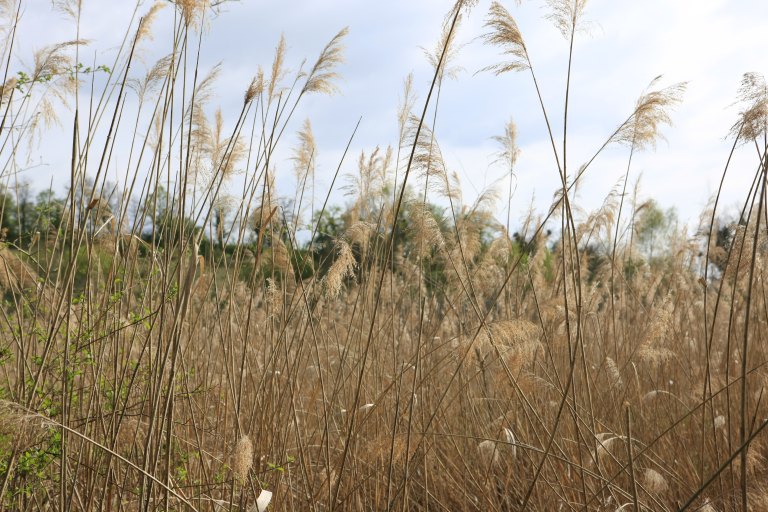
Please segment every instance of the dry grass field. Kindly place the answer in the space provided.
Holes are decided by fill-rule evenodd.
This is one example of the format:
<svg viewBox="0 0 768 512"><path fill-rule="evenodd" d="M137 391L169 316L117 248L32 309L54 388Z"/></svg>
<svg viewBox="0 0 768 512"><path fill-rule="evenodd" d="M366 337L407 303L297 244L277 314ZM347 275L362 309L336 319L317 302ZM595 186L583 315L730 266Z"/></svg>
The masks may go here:
<svg viewBox="0 0 768 512"><path fill-rule="evenodd" d="M566 106L564 118L551 116L543 99L540 106L561 190L549 208L523 219L501 220L512 190L488 190L466 202L458 178L443 160L432 126L463 18L473 15L487 20L480 40L498 50L498 62L483 73L512 74L539 93L536 68L514 16L515 3L458 1L448 13L435 13L444 34L432 56L433 81L419 86L406 79L396 123L401 138L394 146L344 156L329 189L315 186L315 142L310 122L302 123L302 103L307 97L335 93L346 33L343 29L300 70L285 71L283 39L270 62L244 87L240 116L228 118L215 111L215 75L197 64L203 24L216 21L206 0L180 0L142 6L114 61L83 67L84 41L66 41L26 57L31 69L15 69L17 23L25 1L3 0L0 71L0 195L0 509L118 511L193 510L667 511L768 511L768 350L768 223L766 201L768 90L761 75L745 74L729 139L735 152L754 154L751 182L738 217L728 221L716 196L695 230L682 230L661 206L636 194L631 157L654 147L682 99L686 84L651 83L586 163L570 161L567 97L574 38L578 38L586 0L549 0L543 7L564 37ZM61 123L70 129L64 161L70 187L32 195L16 175L28 138L45 138L47 120L62 113ZM624 177L598 210L586 213L574 203L579 180L608 147L625 147ZM158 63L138 64L136 55L151 39L153 16L162 8L172 11L174 43ZM500 158L513 173L519 151L512 121L497 139ZM115 147L131 155L124 181L113 186L105 179ZM292 173L298 185L292 198L276 192L276 173ZM223 199L222 189L232 179L242 184L240 197ZM79 1L56 1L77 23ZM345 185L348 203L339 206L328 197ZM293 152L289 163L273 156L285 145ZM731 171L729 154L723 154L723 177Z"/></svg>

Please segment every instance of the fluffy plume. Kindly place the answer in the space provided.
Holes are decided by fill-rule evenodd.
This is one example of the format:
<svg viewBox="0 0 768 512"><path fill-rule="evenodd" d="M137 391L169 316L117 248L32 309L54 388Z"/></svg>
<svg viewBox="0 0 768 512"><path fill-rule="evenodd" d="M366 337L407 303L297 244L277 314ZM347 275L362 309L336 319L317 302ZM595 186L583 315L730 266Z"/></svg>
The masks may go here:
<svg viewBox="0 0 768 512"><path fill-rule="evenodd" d="M345 175L347 183L342 187L347 195L353 197L355 201L355 207L350 210L354 215L353 220L366 217L376 206L377 197L382 190L387 187L393 152L389 147L382 156L381 147L376 147L370 154L366 155L365 151L361 151L358 161L357 174L349 173Z"/></svg>
<svg viewBox="0 0 768 512"><path fill-rule="evenodd" d="M234 174L236 165L243 159L246 153L246 146L240 137L233 140L232 137L224 135L223 119L222 111L218 109L215 115L215 123L210 138L205 141L205 149L211 161L211 167L214 174L218 174L225 179L229 178Z"/></svg>
<svg viewBox="0 0 768 512"><path fill-rule="evenodd" d="M34 68L32 74L32 79L36 81L42 79L48 80L69 71L73 67L74 62L71 56L67 54L67 51L77 46L86 45L88 42L84 40L73 40L53 45L47 46L35 52L34 57Z"/></svg>
<svg viewBox="0 0 768 512"><path fill-rule="evenodd" d="M345 234L346 238L349 239L350 243L358 245L363 253L367 252L368 247L374 234L376 229L376 225L369 222L357 221L348 228Z"/></svg>
<svg viewBox="0 0 768 512"><path fill-rule="evenodd" d="M0 399L0 435L4 438L12 438L18 443L17 447L24 448L30 446L46 433L47 428L51 426L44 417L27 411L22 406L10 401Z"/></svg>
<svg viewBox="0 0 768 512"><path fill-rule="evenodd" d="M259 66L256 76L252 80L244 96L244 103L248 104L256 97L262 94L264 90L264 76L263 69Z"/></svg>
<svg viewBox="0 0 768 512"><path fill-rule="evenodd" d="M234 449L233 456L232 469L234 474L240 482L246 481L253 462L253 445L250 439L247 435L243 435L238 441Z"/></svg>
<svg viewBox="0 0 768 512"><path fill-rule="evenodd" d="M352 278L357 264L350 246L346 241L339 239L336 244L337 257L326 275L323 279L325 287L326 295L331 298L337 297L341 291L345 278Z"/></svg>
<svg viewBox="0 0 768 512"><path fill-rule="evenodd" d="M9 19L13 16L16 11L16 4L15 0L0 0L0 19Z"/></svg>
<svg viewBox="0 0 768 512"><path fill-rule="evenodd" d="M301 188L303 183L308 177L314 174L316 151L317 147L315 141L310 120L306 119L303 124L301 129L298 133L299 142L293 152L292 159L294 163L294 173L298 187Z"/></svg>
<svg viewBox="0 0 768 512"><path fill-rule="evenodd" d="M66 16L70 17L73 19L79 18L80 13L82 9L82 0L53 0L53 4L54 8L62 13Z"/></svg>
<svg viewBox="0 0 768 512"><path fill-rule="evenodd" d="M510 452L512 457L516 459L517 451L517 440L512 430L508 428L504 427L502 430L506 441L510 446Z"/></svg>
<svg viewBox="0 0 768 512"><path fill-rule="evenodd" d="M271 256L272 254L271 263L274 268L281 271L286 274L290 274L292 270L291 259L291 255L288 247L280 238L272 237L271 240L272 249Z"/></svg>
<svg viewBox="0 0 768 512"><path fill-rule="evenodd" d="M525 320L515 320L509 321L504 320L490 323L477 335L474 341L474 346L479 357L485 360L499 353L516 372L533 360L536 353L541 347L540 339L541 331L539 326Z"/></svg>
<svg viewBox="0 0 768 512"><path fill-rule="evenodd" d="M673 315L673 305L671 300L671 296L668 295L660 305L656 308L643 342L637 353L641 359L656 365L671 358L674 354L667 346L667 342L672 332L674 316Z"/></svg>
<svg viewBox="0 0 768 512"><path fill-rule="evenodd" d="M726 423L726 419L723 415L719 415L714 418L714 427L716 430L723 429Z"/></svg>
<svg viewBox="0 0 768 512"><path fill-rule="evenodd" d="M20 89L27 94L37 83L46 89L39 102L39 116L35 116L30 126L32 134L43 128L58 124L59 121L55 104L55 99L65 104L69 98L77 92L78 80L70 73L75 67L74 59L69 53L74 47L87 44L86 40L73 40L44 47L34 53L34 68L30 71L28 83Z"/></svg>
<svg viewBox="0 0 768 512"><path fill-rule="evenodd" d="M150 41L153 39L151 30L151 26L158 13L167 5L159 1L154 3L145 16L141 18L136 37L137 41L144 40Z"/></svg>
<svg viewBox="0 0 768 512"><path fill-rule="evenodd" d="M617 435L611 432L597 433L596 436L597 446L595 454L595 458L599 463L603 464L614 457L613 452L619 449L612 446L617 442L624 439L624 436Z"/></svg>
<svg viewBox="0 0 768 512"><path fill-rule="evenodd" d="M175 0L177 7L180 11L186 24L189 25L195 25L202 17L202 16L209 4L209 0Z"/></svg>
<svg viewBox="0 0 768 512"><path fill-rule="evenodd" d="M270 209L268 204L264 208L260 206L255 208L251 216L252 220L252 225L254 229L259 230L263 229L269 226L274 219L276 212L276 207Z"/></svg>
<svg viewBox="0 0 768 512"><path fill-rule="evenodd" d="M644 471L643 480L644 485L651 493L660 494L664 492L668 489L668 485L666 479L658 472L653 469L649 468Z"/></svg>
<svg viewBox="0 0 768 512"><path fill-rule="evenodd" d="M257 206L251 215L253 229L258 230L263 230L279 218L277 212L279 208L275 191L275 172L273 168L267 175L263 191L261 196L257 198L255 203Z"/></svg>
<svg viewBox="0 0 768 512"><path fill-rule="evenodd" d="M281 312L283 304L283 299L281 291L277 286L273 278L267 278L266 282L265 299L266 303L269 305L272 315L276 315Z"/></svg>
<svg viewBox="0 0 768 512"><path fill-rule="evenodd" d="M765 230L761 229L759 233L756 233L756 224L753 219L748 219L746 225L742 223L738 224L732 230L730 249L723 256L722 260L727 263L724 276L729 280L735 280L744 278L750 275L749 269L752 263L752 248L757 243L756 265L759 270L760 266L759 262L762 260L762 254L768 253L768 235Z"/></svg>
<svg viewBox="0 0 768 512"><path fill-rule="evenodd" d="M198 179L197 173L202 173L205 178L210 178L214 167L208 162L215 144L213 130L205 114L204 108L213 96L213 87L218 77L221 67L218 63L209 72L195 87L193 99L188 102L185 112L185 124L191 124L192 129L191 140L193 153L192 166L196 174L195 183Z"/></svg>
<svg viewBox="0 0 768 512"><path fill-rule="evenodd" d="M345 27L335 35L323 50L308 76L302 92L316 92L332 94L338 91L338 86L333 82L339 78L339 75L335 68L344 61L342 40L348 33L348 28Z"/></svg>
<svg viewBox="0 0 768 512"><path fill-rule="evenodd" d="M478 446L478 451L484 463L488 465L495 465L499 460L499 453L497 447L497 443L492 440L485 440L480 442Z"/></svg>
<svg viewBox="0 0 768 512"><path fill-rule="evenodd" d="M422 48L427 59L434 70L440 65L438 76L440 80L446 78L455 79L464 68L451 64L455 61L462 46L456 43L456 36L461 19L460 14L451 32L451 24L444 24L440 39L432 51Z"/></svg>
<svg viewBox="0 0 768 512"><path fill-rule="evenodd" d="M617 387L621 387L623 384L623 382L620 371L617 365L613 359L607 356L606 361L606 371L612 388Z"/></svg>
<svg viewBox="0 0 768 512"><path fill-rule="evenodd" d="M457 0L453 6L447 14L445 19L447 23L456 16L458 10L458 16L464 15L468 15L474 7L478 4L479 0ZM518 4L522 0L515 0Z"/></svg>
<svg viewBox="0 0 768 512"><path fill-rule="evenodd" d="M221 63L217 63L205 76L198 84L195 89L194 94L195 107L207 104L213 96L214 91L213 87L221 71Z"/></svg>
<svg viewBox="0 0 768 512"><path fill-rule="evenodd" d="M669 115L669 110L679 104L682 100L682 96L687 87L687 83L678 83L662 89L651 90L640 97L632 114L621 126L613 137L614 141L641 149L647 147L655 147L658 140L663 138L659 130L662 125L671 125L671 119ZM654 89L661 77L656 77L650 84L648 89Z"/></svg>
<svg viewBox="0 0 768 512"><path fill-rule="evenodd" d="M416 99L413 93L413 73L409 73L404 81L401 102L398 111L398 124L400 136L400 147L404 147L404 139L406 131L406 123L411 116L413 107Z"/></svg>
<svg viewBox="0 0 768 512"><path fill-rule="evenodd" d="M740 112L738 121L731 129L731 135L743 142L748 142L763 136L768 130L768 86L764 76L758 73L744 73L738 95L738 102L744 105L745 109Z"/></svg>
<svg viewBox="0 0 768 512"><path fill-rule="evenodd" d="M287 72L283 68L286 49L286 42L285 37L282 33L276 49L271 70L271 74L267 88L268 92L268 98L271 100L274 96L276 91L279 90L278 86Z"/></svg>
<svg viewBox="0 0 768 512"><path fill-rule="evenodd" d="M143 102L148 94L157 90L167 77L171 69L171 65L173 61L173 55L169 54L159 59L149 70L143 79L129 81L129 86L136 91L140 102Z"/></svg>
<svg viewBox="0 0 768 512"><path fill-rule="evenodd" d="M0 86L0 96L3 104L7 102L13 90L17 87L18 83L18 79L16 77L12 77Z"/></svg>
<svg viewBox="0 0 768 512"><path fill-rule="evenodd" d="M550 12L547 17L561 33L566 38L570 38L572 34L578 30L578 23L582 16L588 0L547 0L546 4L550 7Z"/></svg>
<svg viewBox="0 0 768 512"><path fill-rule="evenodd" d="M519 71L529 69L530 65L527 49L520 31L513 17L500 3L494 1L491 5L485 26L490 31L482 36L483 40L490 45L501 47L502 54L510 58L510 60L483 68L481 71L492 71L497 75L511 71Z"/></svg>
<svg viewBox="0 0 768 512"><path fill-rule="evenodd" d="M496 161L504 163L510 170L514 167L520 154L520 150L517 144L517 128L513 119L510 119L506 125L505 130L503 135L493 136L492 139L499 144L501 150L497 153L498 157Z"/></svg>
<svg viewBox="0 0 768 512"><path fill-rule="evenodd" d="M441 250L445 245L445 241L443 234L432 210L421 202L408 202L408 211L410 215L411 225L413 232L415 245L418 252L417 256L421 258L428 254L434 249Z"/></svg>
<svg viewBox="0 0 768 512"><path fill-rule="evenodd" d="M461 189L452 186L442 155L438 142L432 131L425 123L421 123L421 128L418 132L418 140L415 140L420 121L417 117L411 115L407 127L403 147L409 148L415 144L416 148L413 159L412 168L417 177L425 181L429 189L444 197L457 197L452 194L458 194Z"/></svg>

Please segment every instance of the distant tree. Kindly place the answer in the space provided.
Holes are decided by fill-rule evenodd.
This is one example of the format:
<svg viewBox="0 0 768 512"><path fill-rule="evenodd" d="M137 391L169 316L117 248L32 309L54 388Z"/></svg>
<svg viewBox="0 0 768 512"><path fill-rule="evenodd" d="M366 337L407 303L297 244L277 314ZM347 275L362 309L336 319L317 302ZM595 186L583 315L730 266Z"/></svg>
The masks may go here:
<svg viewBox="0 0 768 512"><path fill-rule="evenodd" d="M15 186L16 204L17 238L19 242L26 241L30 239L35 230L35 203L32 197L31 186L29 181L24 180Z"/></svg>
<svg viewBox="0 0 768 512"><path fill-rule="evenodd" d="M345 227L345 223L342 210L337 206L331 206L324 211L321 216L319 211L314 216L318 223L317 233L314 239L311 243L312 255L314 262L314 268L318 271L325 272L333 261L333 257L336 240L343 234Z"/></svg>
<svg viewBox="0 0 768 512"><path fill-rule="evenodd" d="M168 196L164 187L158 186L156 191L148 195L145 202L147 214L142 232L142 238L149 242L153 242L158 246L172 246L179 242L179 233L185 238L189 238L197 229L193 219L188 218L176 210L173 204L168 202Z"/></svg>
<svg viewBox="0 0 768 512"><path fill-rule="evenodd" d="M65 205L63 199L57 197L52 189L47 189L38 193L35 206L36 220L35 219L36 230L42 233L48 233L57 230L60 226Z"/></svg>
<svg viewBox="0 0 768 512"><path fill-rule="evenodd" d="M18 230L17 211L15 197L7 189L3 189L0 193L0 240L5 241L15 241L18 237Z"/></svg>

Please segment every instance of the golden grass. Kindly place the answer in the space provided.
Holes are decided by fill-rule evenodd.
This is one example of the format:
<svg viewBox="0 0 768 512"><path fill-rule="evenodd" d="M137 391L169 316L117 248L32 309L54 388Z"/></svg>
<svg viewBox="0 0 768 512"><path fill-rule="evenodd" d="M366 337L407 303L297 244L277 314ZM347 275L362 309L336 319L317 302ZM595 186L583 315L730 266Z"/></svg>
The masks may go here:
<svg viewBox="0 0 768 512"><path fill-rule="evenodd" d="M397 117L400 139L394 149L363 151L349 180L347 210L335 215L327 203L332 190L315 190L316 145L309 119L299 129L292 163L297 189L290 204L275 189L275 151L305 95L336 92L345 28L332 38L310 70L287 71L285 38L280 38L268 78L260 68L245 89L242 111L231 121L219 111L208 121L218 67L207 74L190 62L212 3L176 0L176 39L166 56L145 73L133 69L135 41L151 41L151 22L168 22L156 3L135 26L101 91L93 92L91 111L79 110L71 143L71 188L53 225L2 241L0 266L0 508L10 510L634 510L762 510L768 501L768 442L765 438L768 320L764 283L768 265L766 236L765 81L747 74L739 98L745 106L732 132L735 148L747 140L758 148L759 165L739 222L715 227L716 202L696 238L670 227L650 252L637 241L654 203L627 199L632 152L654 146L684 92L684 83L662 88L655 80L587 164L570 168L541 101L563 185L546 214L522 219L516 235L497 220L499 191L486 189L475 202L463 201L461 185L439 152L432 95L451 74L458 22L477 3L457 1L429 58L435 77L419 115L409 76ZM68 81L78 40L38 51L32 82L3 81L3 162L24 157L12 133L25 133L36 117L29 101L46 108L83 85ZM628 146L627 171L598 212L579 212L572 190L606 146L616 143ZM506 6L492 2L484 38L510 60L487 68L498 73L532 69L520 27ZM547 1L549 16L568 40L580 31L586 1ZM131 148L122 194L110 195L104 170L116 143ZM3 169L1 219L20 221L18 204L10 167ZM497 140L510 175L518 159L517 131L512 121ZM238 175L244 183L240 197L225 197L225 185ZM138 112L121 111L126 94L138 95ZM76 19L80 2L57 2ZM15 9L4 4L0 13L12 20ZM300 242L298 231L307 228L312 241ZM4 31L6 48L15 35Z"/></svg>

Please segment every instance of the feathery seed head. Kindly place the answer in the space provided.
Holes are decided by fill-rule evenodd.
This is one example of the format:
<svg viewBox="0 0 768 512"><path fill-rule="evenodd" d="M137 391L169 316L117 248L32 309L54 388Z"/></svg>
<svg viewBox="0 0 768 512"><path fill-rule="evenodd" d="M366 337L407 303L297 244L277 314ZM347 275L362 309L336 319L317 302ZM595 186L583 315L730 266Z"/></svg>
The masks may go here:
<svg viewBox="0 0 768 512"><path fill-rule="evenodd" d="M266 283L265 300L269 307L273 315L281 311L283 303L281 291L276 285L275 280L271 278L267 278Z"/></svg>
<svg viewBox="0 0 768 512"><path fill-rule="evenodd" d="M409 73L404 81L403 88L403 93L398 111L398 121L399 131L401 135L400 146L403 147L404 143L403 137L404 138L406 131L406 124L412 115L412 111L415 101L415 97L413 93L413 72Z"/></svg>
<svg viewBox="0 0 768 512"><path fill-rule="evenodd" d="M612 458L614 449L613 446L617 440L621 440L625 437L610 432L609 432L595 434L597 446L595 453L595 457L599 463L603 464Z"/></svg>
<svg viewBox="0 0 768 512"><path fill-rule="evenodd" d="M726 419L723 415L719 415L714 418L714 428L717 430L724 428L726 423Z"/></svg>
<svg viewBox="0 0 768 512"><path fill-rule="evenodd" d="M256 97L262 94L264 90L264 76L263 69L259 65L258 71L256 75L252 80L249 86L246 91L244 98L244 103L247 104L251 102Z"/></svg>
<svg viewBox="0 0 768 512"><path fill-rule="evenodd" d="M303 88L302 93L309 92L318 92L328 94L332 94L338 92L338 86L333 82L339 78L339 75L335 68L344 61L342 40L348 33L348 28L345 27L335 35L322 51L318 59L309 74Z"/></svg>
<svg viewBox="0 0 768 512"><path fill-rule="evenodd" d="M315 160L317 148L312 129L311 123L309 119L305 119L301 129L298 133L299 142L298 146L294 149L292 159L294 162L294 173L297 182L297 186L302 189L303 183L308 176L314 175Z"/></svg>
<svg viewBox="0 0 768 512"><path fill-rule="evenodd" d="M768 85L764 76L758 73L751 72L744 74L738 94L738 101L746 107L740 113L738 122L731 129L731 134L743 142L748 142L759 138L768 132Z"/></svg>
<svg viewBox="0 0 768 512"><path fill-rule="evenodd" d="M372 223L363 221L357 221L349 227L345 233L345 237L350 241L350 243L358 245L361 249L363 253L366 253L371 240L375 233L376 229L376 225Z"/></svg>
<svg viewBox="0 0 768 512"><path fill-rule="evenodd" d="M337 257L326 275L323 279L325 287L326 295L331 298L339 297L345 278L353 278L355 269L357 265L354 255L350 246L345 240L339 239L336 244Z"/></svg>
<svg viewBox="0 0 768 512"><path fill-rule="evenodd" d="M56 10L73 19L77 19L82 9L82 0L53 0L52 4Z"/></svg>
<svg viewBox="0 0 768 512"><path fill-rule="evenodd" d="M287 246L280 238L275 237L271 239L272 249L272 264L274 268L279 270L286 274L290 274L292 270L291 259L291 255Z"/></svg>
<svg viewBox="0 0 768 512"><path fill-rule="evenodd" d="M461 14L456 19L455 24L446 23L444 24L440 39L432 51L422 48L427 59L432 68L436 70L440 66L438 76L441 81L445 78L456 79L463 68L459 66L453 66L452 63L457 57L459 52L463 45L456 45L456 36L461 19Z"/></svg>
<svg viewBox="0 0 768 512"><path fill-rule="evenodd" d="M425 205L419 201L414 201L407 204L410 215L411 225L414 235L413 239L418 251L418 257L423 257L434 249L440 250L445 247L445 240L442 232L433 212Z"/></svg>
<svg viewBox="0 0 768 512"><path fill-rule="evenodd" d="M246 434L239 439L234 449L233 456L233 464L232 466L233 472L240 482L246 481L253 462L253 445L250 439Z"/></svg>
<svg viewBox="0 0 768 512"><path fill-rule="evenodd" d="M478 446L478 451L484 463L490 465L495 465L499 460L499 455L496 441L490 440L485 440L480 442Z"/></svg>
<svg viewBox="0 0 768 512"><path fill-rule="evenodd" d="M478 4L479 0L457 0L451 9L450 9L445 18L446 22L450 20L456 16L468 15L474 7ZM518 3L522 0L516 0Z"/></svg>
<svg viewBox="0 0 768 512"><path fill-rule="evenodd" d="M493 136L492 139L502 147L498 153L498 157L496 161L505 163L510 170L514 167L520 153L520 150L517 144L517 128L513 119L510 119L505 127L504 135Z"/></svg>
<svg viewBox="0 0 768 512"><path fill-rule="evenodd" d="M2 99L2 103L5 103L9 98L12 91L17 87L18 83L18 79L16 77L12 77L0 86L0 99Z"/></svg>
<svg viewBox="0 0 768 512"><path fill-rule="evenodd" d="M655 148L657 141L664 138L659 129L663 125L671 125L670 110L680 103L687 86L684 81L662 89L652 90L644 94L638 99L633 113L617 131L613 138L614 141L639 149L650 147ZM649 86L649 89L656 85L661 76L654 79Z"/></svg>
<svg viewBox="0 0 768 512"><path fill-rule="evenodd" d="M132 81L128 85L136 91L141 103L149 92L155 91L160 84L167 78L171 70L171 66L173 63L173 55L169 54L161 58L152 66L143 79Z"/></svg>
<svg viewBox="0 0 768 512"><path fill-rule="evenodd" d="M189 26L196 24L202 17L209 4L209 0L174 0L183 17L185 24Z"/></svg>
<svg viewBox="0 0 768 512"><path fill-rule="evenodd" d="M505 440L510 446L510 451L512 458L516 458L517 452L517 444L518 442L512 430L508 428L503 427L502 431L504 435Z"/></svg>
<svg viewBox="0 0 768 512"><path fill-rule="evenodd" d="M10 19L15 12L16 8L16 0L0 0L0 19Z"/></svg>
<svg viewBox="0 0 768 512"><path fill-rule="evenodd" d="M611 357L606 357L606 369L612 389L614 387L619 387L623 385L623 382L620 371L615 361Z"/></svg>
<svg viewBox="0 0 768 512"><path fill-rule="evenodd" d="M649 468L644 471L644 484L647 489L652 492L656 494L660 494L664 492L668 489L668 485L666 479L658 472L653 469Z"/></svg>
<svg viewBox="0 0 768 512"><path fill-rule="evenodd" d="M442 196L448 198L460 193L460 188L452 186L451 179L445 164L439 144L431 129L417 117L412 115L409 119L403 139L404 143L401 147L410 148L415 144L416 150L413 157L412 168L416 176L425 181L430 189Z"/></svg>
<svg viewBox="0 0 768 512"><path fill-rule="evenodd" d="M276 49L271 70L271 74L267 88L268 92L268 97L270 100L274 97L275 93L278 89L279 82L284 78L286 72L283 68L286 49L286 42L284 34L282 33Z"/></svg>
<svg viewBox="0 0 768 512"><path fill-rule="evenodd" d="M82 46L89 43L85 40L72 40L52 45L47 46L35 52L34 57L34 68L32 74L32 80L38 80L42 78L54 77L63 74L73 67L73 58L67 54L67 51L77 46Z"/></svg>
<svg viewBox="0 0 768 512"><path fill-rule="evenodd" d="M545 0L550 9L550 12L547 17L561 33L565 38L569 38L579 29L578 24L582 16L588 0Z"/></svg>
<svg viewBox="0 0 768 512"><path fill-rule="evenodd" d="M140 19L139 26L136 37L137 42L141 40L146 40L150 41L153 39L151 30L151 26L158 13L167 5L159 1L154 3L145 16Z"/></svg>
<svg viewBox="0 0 768 512"><path fill-rule="evenodd" d="M265 202L264 207L259 206L255 208L251 216L253 229L258 230L265 230L273 221L277 211L277 206L271 206Z"/></svg>
<svg viewBox="0 0 768 512"><path fill-rule="evenodd" d="M484 26L490 31L482 36L483 40L490 45L500 47L503 55L510 57L508 61L485 67L480 71L491 71L498 75L510 71L519 71L529 69L530 63L525 43L517 24L509 12L499 3L495 1L491 4L488 17Z"/></svg>

